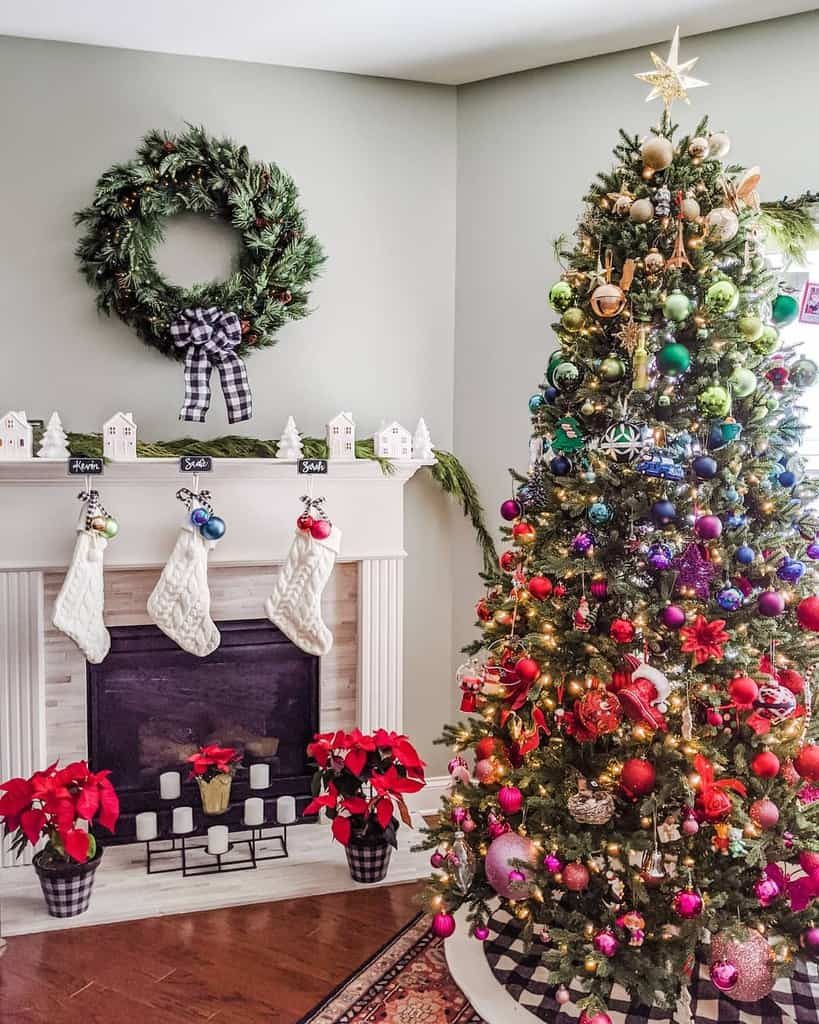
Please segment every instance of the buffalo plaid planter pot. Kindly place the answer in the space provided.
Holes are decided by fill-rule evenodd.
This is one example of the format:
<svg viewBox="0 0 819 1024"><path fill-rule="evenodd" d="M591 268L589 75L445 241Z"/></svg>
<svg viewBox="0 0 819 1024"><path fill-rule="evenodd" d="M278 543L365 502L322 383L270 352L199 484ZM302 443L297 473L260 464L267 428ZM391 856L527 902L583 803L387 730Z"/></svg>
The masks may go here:
<svg viewBox="0 0 819 1024"><path fill-rule="evenodd" d="M33 864L39 878L48 912L51 916L62 918L77 916L85 912L88 908L93 888L95 873L101 860L102 850L98 849L96 856L91 860L84 863L53 863L46 866L42 863L42 852L34 856Z"/></svg>
<svg viewBox="0 0 819 1024"><path fill-rule="evenodd" d="M373 883L383 880L388 870L392 848L382 837L357 837L353 836L345 849L350 872L352 879L362 883Z"/></svg>

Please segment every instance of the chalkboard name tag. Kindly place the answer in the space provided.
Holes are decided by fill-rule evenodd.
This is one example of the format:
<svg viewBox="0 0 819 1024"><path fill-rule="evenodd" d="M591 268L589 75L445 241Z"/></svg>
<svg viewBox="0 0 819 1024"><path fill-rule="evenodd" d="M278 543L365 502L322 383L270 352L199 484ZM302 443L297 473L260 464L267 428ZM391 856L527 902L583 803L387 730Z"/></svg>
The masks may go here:
<svg viewBox="0 0 819 1024"><path fill-rule="evenodd" d="M315 458L311 459L302 459L298 460L298 474L311 475L327 474L328 470L328 460L324 459Z"/></svg>
<svg viewBox="0 0 819 1024"><path fill-rule="evenodd" d="M90 457L70 457L67 462L68 470L68 475L101 475L103 472L104 464L103 459Z"/></svg>
<svg viewBox="0 0 819 1024"><path fill-rule="evenodd" d="M209 472L213 470L212 457L201 455L184 455L180 457L180 463L179 468L181 472L194 473Z"/></svg>

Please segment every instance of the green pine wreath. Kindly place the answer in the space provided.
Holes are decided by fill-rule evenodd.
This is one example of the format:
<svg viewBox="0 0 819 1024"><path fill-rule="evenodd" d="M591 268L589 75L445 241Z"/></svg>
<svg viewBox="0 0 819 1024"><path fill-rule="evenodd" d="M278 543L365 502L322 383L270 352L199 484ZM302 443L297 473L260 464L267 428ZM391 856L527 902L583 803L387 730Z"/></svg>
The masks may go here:
<svg viewBox="0 0 819 1024"><path fill-rule="evenodd" d="M288 321L308 315L309 286L325 259L319 243L306 229L295 182L275 164L251 161L246 147L208 136L203 129L189 125L185 133L176 136L154 131L145 136L134 160L111 167L97 182L93 204L75 215L76 223L86 228L76 250L84 277L97 293L97 309L109 315L114 312L150 346L171 358L184 359L184 350L174 346L169 327L184 308L213 307L238 315L243 335L235 353L244 357L254 350L275 344L277 331ZM183 212L194 212L231 224L240 235L241 245L237 268L226 280L198 284L186 289L167 282L158 271L151 252L162 239L164 219Z"/></svg>

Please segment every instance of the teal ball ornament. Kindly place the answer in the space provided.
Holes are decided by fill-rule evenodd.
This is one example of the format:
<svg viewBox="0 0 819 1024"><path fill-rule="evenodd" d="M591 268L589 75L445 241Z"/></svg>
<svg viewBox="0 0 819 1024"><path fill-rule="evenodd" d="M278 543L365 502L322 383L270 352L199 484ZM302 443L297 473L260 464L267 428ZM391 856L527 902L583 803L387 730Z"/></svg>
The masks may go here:
<svg viewBox="0 0 819 1024"><path fill-rule="evenodd" d="M119 533L119 525L116 519L108 515L105 520L104 528L102 532L107 539L112 539Z"/></svg>
<svg viewBox="0 0 819 1024"><path fill-rule="evenodd" d="M710 417L725 417L731 409L731 400L728 391L722 385L712 385L705 388L697 397L698 406L704 414Z"/></svg>
<svg viewBox="0 0 819 1024"><path fill-rule="evenodd" d="M550 354L547 364L545 375L546 380L549 385L554 385L553 377L554 371L558 365L564 361L565 357L562 350L558 349Z"/></svg>
<svg viewBox="0 0 819 1024"><path fill-rule="evenodd" d="M705 294L705 304L709 312L720 315L733 311L737 307L739 300L739 290L731 279L724 278L715 282L708 287Z"/></svg>
<svg viewBox="0 0 819 1024"><path fill-rule="evenodd" d="M691 365L691 355L686 346L677 342L665 345L657 354L656 360L658 369L664 374L670 377L676 377L685 373Z"/></svg>
<svg viewBox="0 0 819 1024"><path fill-rule="evenodd" d="M592 504L587 511L587 516L591 524L595 526L603 526L609 523L613 517L613 510L607 503L598 501Z"/></svg>
<svg viewBox="0 0 819 1024"><path fill-rule="evenodd" d="M819 375L819 369L814 361L804 357L800 357L790 368L790 380L796 387L805 388L813 386L816 382Z"/></svg>
<svg viewBox="0 0 819 1024"><path fill-rule="evenodd" d="M545 399L543 394L539 392L531 396L528 401L528 406L530 413L535 414L545 405Z"/></svg>
<svg viewBox="0 0 819 1024"><path fill-rule="evenodd" d="M778 327L784 326L789 324L796 320L799 310L799 306L795 297L789 294L782 293L776 296L772 304L771 313L773 323Z"/></svg>
<svg viewBox="0 0 819 1024"><path fill-rule="evenodd" d="M202 507L198 507L193 509L190 514L190 519L192 524L198 527L203 526L211 518L211 513L206 509Z"/></svg>
<svg viewBox="0 0 819 1024"><path fill-rule="evenodd" d="M663 305L663 313L666 319L676 322L680 322L684 320L691 314L693 307L690 299L679 290L674 290L667 297Z"/></svg>
<svg viewBox="0 0 819 1024"><path fill-rule="evenodd" d="M212 515L200 528L201 535L209 540L219 540L224 534L226 530L226 525L223 519L218 516Z"/></svg>
<svg viewBox="0 0 819 1024"><path fill-rule="evenodd" d="M557 365L553 373L553 384L560 391L566 393L572 393L578 389L582 380L582 374L580 368L575 364L569 361L563 361Z"/></svg>
<svg viewBox="0 0 819 1024"><path fill-rule="evenodd" d="M553 310L558 313L563 313L573 304L573 292L571 287L568 282L561 280L553 285L549 292L549 302Z"/></svg>
<svg viewBox="0 0 819 1024"><path fill-rule="evenodd" d="M755 374L749 369L739 366L734 369L729 378L729 381L734 395L740 399L748 397L756 390L757 384L757 379Z"/></svg>

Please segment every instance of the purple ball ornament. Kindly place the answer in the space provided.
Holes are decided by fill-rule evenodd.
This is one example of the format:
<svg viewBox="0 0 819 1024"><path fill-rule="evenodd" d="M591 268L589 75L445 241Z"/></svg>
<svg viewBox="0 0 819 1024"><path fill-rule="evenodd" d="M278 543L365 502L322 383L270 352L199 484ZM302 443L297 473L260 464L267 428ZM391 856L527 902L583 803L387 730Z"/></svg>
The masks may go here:
<svg viewBox="0 0 819 1024"><path fill-rule="evenodd" d="M743 600L743 594L737 587L726 587L718 593L716 598L717 602L722 609L728 611L736 611L742 606Z"/></svg>
<svg viewBox="0 0 819 1024"><path fill-rule="evenodd" d="M812 560L819 560L819 541L815 540L806 547L806 555Z"/></svg>
<svg viewBox="0 0 819 1024"><path fill-rule="evenodd" d="M620 943L614 933L609 929L605 929L594 936L593 944L595 949L603 955L609 958L615 956L620 947Z"/></svg>
<svg viewBox="0 0 819 1024"><path fill-rule="evenodd" d="M443 866L445 859L443 855L438 851L434 851L430 858L430 863L433 869L439 869Z"/></svg>
<svg viewBox="0 0 819 1024"><path fill-rule="evenodd" d="M785 609L785 602L783 597L779 592L770 590L761 592L758 599L757 605L760 615L767 617L777 617L783 613Z"/></svg>
<svg viewBox="0 0 819 1024"><path fill-rule="evenodd" d="M791 559L786 557L777 570L777 577L783 581L789 583L795 583L799 581L806 571L805 563L799 560Z"/></svg>
<svg viewBox="0 0 819 1024"><path fill-rule="evenodd" d="M197 507L192 510L190 514L190 519L192 524L198 527L203 526L211 517L211 513L206 509L202 507Z"/></svg>
<svg viewBox="0 0 819 1024"><path fill-rule="evenodd" d="M754 891L759 903L763 907L769 907L778 899L781 894L781 889L779 884L773 879L764 874L754 883Z"/></svg>
<svg viewBox="0 0 819 1024"><path fill-rule="evenodd" d="M662 623L668 628L676 630L681 629L686 621L686 615L684 610L678 606L673 604L667 606L661 611L660 616Z"/></svg>
<svg viewBox="0 0 819 1024"><path fill-rule="evenodd" d="M706 540L715 540L720 537L723 529L722 523L718 516L712 515L703 515L696 519L694 526L694 530L701 539Z"/></svg>
<svg viewBox="0 0 819 1024"><path fill-rule="evenodd" d="M488 939L490 932L488 927L484 925L476 925L473 932L474 936L477 940L482 942Z"/></svg>
<svg viewBox="0 0 819 1024"><path fill-rule="evenodd" d="M812 926L805 930L801 938L801 944L804 949L814 954L819 953L819 927Z"/></svg>
<svg viewBox="0 0 819 1024"><path fill-rule="evenodd" d="M521 882L511 880L510 875L514 872L521 875L524 883L528 881L529 873L512 868L511 861L535 862L535 847L531 840L514 832L509 831L492 840L485 859L485 873L488 884L502 897L509 899L521 898Z"/></svg>
<svg viewBox="0 0 819 1024"><path fill-rule="evenodd" d="M575 536L571 543L571 548L574 554L587 554L594 545L595 541L593 535L586 531L582 531Z"/></svg>
<svg viewBox="0 0 819 1024"><path fill-rule="evenodd" d="M649 566L653 569L659 571L667 570L670 565L674 554L668 545L659 543L650 545L647 555L647 561Z"/></svg>
<svg viewBox="0 0 819 1024"><path fill-rule="evenodd" d="M456 927L456 923L454 918L450 913L440 912L433 915L432 926L433 935L445 939L451 936L454 932Z"/></svg>
<svg viewBox="0 0 819 1024"><path fill-rule="evenodd" d="M561 860L556 854L550 853L545 856L543 862L544 866L549 872L554 873L561 871L564 863Z"/></svg>
<svg viewBox="0 0 819 1024"><path fill-rule="evenodd" d="M500 505L500 514L503 519L507 521L512 521L520 517L522 513L522 508L519 502L514 499L507 499Z"/></svg>
<svg viewBox="0 0 819 1024"><path fill-rule="evenodd" d="M712 982L717 989L722 992L730 992L737 984L739 972L737 967L734 963L725 960L715 962L711 965L710 976Z"/></svg>
<svg viewBox="0 0 819 1024"><path fill-rule="evenodd" d="M551 472L557 476L567 476L571 471L571 463L569 459L562 455L558 455L551 459L549 464Z"/></svg>

